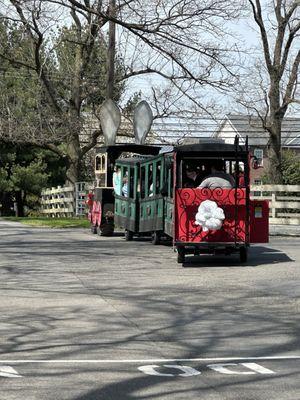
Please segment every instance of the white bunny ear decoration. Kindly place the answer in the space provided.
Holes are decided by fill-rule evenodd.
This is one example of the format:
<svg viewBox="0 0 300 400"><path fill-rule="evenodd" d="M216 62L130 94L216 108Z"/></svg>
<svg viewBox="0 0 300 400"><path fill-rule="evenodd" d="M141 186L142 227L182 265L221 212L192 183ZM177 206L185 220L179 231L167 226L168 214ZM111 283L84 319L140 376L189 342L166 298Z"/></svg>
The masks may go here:
<svg viewBox="0 0 300 400"><path fill-rule="evenodd" d="M153 116L152 111L149 105L146 101L141 101L136 107L134 111L134 128L135 140L136 144L144 144L145 142L146 137L149 132L152 125L153 120Z"/></svg>
<svg viewBox="0 0 300 400"><path fill-rule="evenodd" d="M100 122L104 137L106 145L114 145L116 140L116 135L121 123L121 113L118 107L111 99L107 99L101 106L100 111Z"/></svg>

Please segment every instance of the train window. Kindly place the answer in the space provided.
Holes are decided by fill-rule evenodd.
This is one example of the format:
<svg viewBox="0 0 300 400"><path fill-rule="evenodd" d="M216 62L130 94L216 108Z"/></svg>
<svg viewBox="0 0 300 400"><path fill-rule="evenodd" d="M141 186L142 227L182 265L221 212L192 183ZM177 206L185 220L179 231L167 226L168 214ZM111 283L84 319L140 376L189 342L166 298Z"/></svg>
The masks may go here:
<svg viewBox="0 0 300 400"><path fill-rule="evenodd" d="M129 181L129 196L130 198L134 198L134 168L132 167L130 168Z"/></svg>
<svg viewBox="0 0 300 400"><path fill-rule="evenodd" d="M121 166L117 164L116 165L114 169L112 182L114 190L114 193L117 195L121 195L122 184L121 177Z"/></svg>
<svg viewBox="0 0 300 400"><path fill-rule="evenodd" d="M95 159L95 168L96 172L105 173L106 171L106 154L100 154L102 155L97 155Z"/></svg>
<svg viewBox="0 0 300 400"><path fill-rule="evenodd" d="M173 178L174 180L173 171L173 163L172 163L170 168L168 170L168 197L173 198Z"/></svg>
<svg viewBox="0 0 300 400"><path fill-rule="evenodd" d="M225 172L231 174L232 174L232 161L226 161L225 164Z"/></svg>
<svg viewBox="0 0 300 400"><path fill-rule="evenodd" d="M101 160L101 156L97 155L95 158L95 170L98 171L100 170Z"/></svg>
<svg viewBox="0 0 300 400"><path fill-rule="evenodd" d="M155 178L155 186L154 190L155 190L154 194L158 194L160 193L161 185L161 176L162 174L161 161L158 161L155 165L155 173L156 171Z"/></svg>
<svg viewBox="0 0 300 400"><path fill-rule="evenodd" d="M245 166L243 162L238 162L236 166L235 171L237 170L234 175L234 177L237 181L237 186L240 187L244 187L246 186L245 181Z"/></svg>
<svg viewBox="0 0 300 400"><path fill-rule="evenodd" d="M145 196L145 188L146 172L146 168L147 167L143 166L141 168L140 186L141 199L142 198L146 197Z"/></svg>
<svg viewBox="0 0 300 400"><path fill-rule="evenodd" d="M105 187L106 185L106 154L97 154L95 158L95 167L96 185L99 187Z"/></svg>
<svg viewBox="0 0 300 400"><path fill-rule="evenodd" d="M122 196L127 197L128 197L129 191L128 193L129 185L128 181L129 175L128 167L122 167L121 177L122 187Z"/></svg>
<svg viewBox="0 0 300 400"><path fill-rule="evenodd" d="M153 181L153 165L152 163L148 165L148 173L147 192L148 196L153 196L154 192Z"/></svg>

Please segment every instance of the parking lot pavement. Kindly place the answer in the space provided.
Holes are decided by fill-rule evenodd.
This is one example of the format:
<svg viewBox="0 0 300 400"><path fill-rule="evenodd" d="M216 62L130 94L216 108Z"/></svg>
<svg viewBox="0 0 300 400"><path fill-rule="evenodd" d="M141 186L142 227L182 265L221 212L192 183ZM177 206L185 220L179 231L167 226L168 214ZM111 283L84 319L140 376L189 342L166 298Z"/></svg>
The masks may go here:
<svg viewBox="0 0 300 400"><path fill-rule="evenodd" d="M71 399L75 400L102 399L199 399L262 399L300 399L299 280L300 238L272 238L269 245L258 245L251 248L249 263L240 266L237 256L219 257L200 257L187 261L184 269L176 263L176 256L169 245L153 246L146 239L128 243L119 235L112 238L101 238L91 235L88 231L56 230L24 227L16 223L0 221L0 363L1 399Z"/></svg>

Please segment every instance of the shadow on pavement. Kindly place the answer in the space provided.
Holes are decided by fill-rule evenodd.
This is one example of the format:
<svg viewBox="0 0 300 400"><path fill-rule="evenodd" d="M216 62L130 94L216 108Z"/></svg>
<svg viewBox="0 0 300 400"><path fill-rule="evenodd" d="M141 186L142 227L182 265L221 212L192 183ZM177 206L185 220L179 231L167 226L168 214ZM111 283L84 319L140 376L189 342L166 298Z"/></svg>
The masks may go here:
<svg viewBox="0 0 300 400"><path fill-rule="evenodd" d="M229 255L212 255L190 256L186 256L186 260L182 267L188 268L215 267L224 267L228 266L233 267L257 267L268 264L274 265L275 264L289 262L294 262L295 260L291 259L285 252L272 248L264 246L260 246L256 245L249 249L248 257L248 261L244 263L240 262L238 253Z"/></svg>
<svg viewBox="0 0 300 400"><path fill-rule="evenodd" d="M125 355L131 354L136 359L140 353L147 358L178 358L227 357L231 351L241 357L263 357L296 352L300 346L300 320L296 293L289 297L288 290L280 292L280 288L270 287L268 280L273 276L270 270L257 281L253 279L259 269L244 276L244 280L238 281L243 269L234 255L227 258L202 256L201 264L196 260L188 266L219 267L239 267L241 272L228 268L224 272L184 271L175 261L175 256L171 249L144 243L128 243L117 238L115 241L86 239L86 241L61 233L53 241L53 232L40 233L32 230L26 239L17 237L1 244L0 249L2 266L0 270L1 314L1 342L0 349L3 359L70 359L120 359ZM84 380L85 368L76 372L70 368L63 373L69 380L67 385L61 384L64 392L60 398L76 400L114 400L191 398L196 399L207 392L208 397L213 399L212 387L199 379L193 388L187 390L180 379L147 376L135 370L134 376L112 377L103 373L104 381L92 382L92 390ZM274 265L294 261L285 253L270 246L252 246L246 266ZM34 379L42 378L60 384L62 376L59 370L36 369ZM213 388L224 389L238 383L219 380ZM216 398L231 398L228 390L223 397L217 392ZM261 377L262 381L276 377ZM290 283L283 274L286 284ZM72 388L74 395L68 394ZM258 287L259 283L266 285Z"/></svg>

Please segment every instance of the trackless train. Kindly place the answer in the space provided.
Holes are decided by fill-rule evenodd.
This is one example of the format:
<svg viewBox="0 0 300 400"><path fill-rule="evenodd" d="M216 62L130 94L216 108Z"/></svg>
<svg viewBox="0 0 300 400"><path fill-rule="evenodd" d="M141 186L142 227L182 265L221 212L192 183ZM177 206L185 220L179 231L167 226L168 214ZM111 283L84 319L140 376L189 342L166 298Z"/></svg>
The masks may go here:
<svg viewBox="0 0 300 400"><path fill-rule="evenodd" d="M268 202L250 199L249 177L250 171L250 159L247 141L241 145L237 136L234 144L227 144L221 141L212 139L198 144L176 146L167 148L156 146L132 144L107 146L98 149L95 162L96 188L89 200L90 211L89 216L93 232L105 235L113 235L114 225L125 229L125 240L130 241L137 235L150 234L154 245L158 245L163 237L170 237L177 252L178 262L184 264L186 254L224 254L239 253L241 263L247 261L247 251L250 243L268 243L268 219L269 215ZM226 173L232 183L226 187L208 187L201 184L215 164L222 165L222 176ZM189 172L194 171L192 179Z"/></svg>

